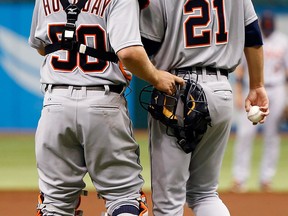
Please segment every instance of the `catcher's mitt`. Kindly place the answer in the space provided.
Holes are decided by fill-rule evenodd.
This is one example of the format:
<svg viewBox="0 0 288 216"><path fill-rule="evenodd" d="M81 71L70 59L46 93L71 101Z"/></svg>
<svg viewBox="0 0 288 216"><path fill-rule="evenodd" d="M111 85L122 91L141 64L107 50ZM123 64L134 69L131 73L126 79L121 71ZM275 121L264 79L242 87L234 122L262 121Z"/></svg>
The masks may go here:
<svg viewBox="0 0 288 216"><path fill-rule="evenodd" d="M143 88L140 94L140 103L144 109L148 110L152 116L154 118L160 121L167 126L166 134L177 137L177 142L184 152L189 153L193 151L201 140L209 124L211 127L211 120L205 93L202 87L196 82L192 80L186 80L186 85L182 88L177 90L176 94L172 96L166 94L155 89L151 90L152 86L147 86ZM151 99L150 103L145 103L142 99L143 92L151 92Z"/></svg>

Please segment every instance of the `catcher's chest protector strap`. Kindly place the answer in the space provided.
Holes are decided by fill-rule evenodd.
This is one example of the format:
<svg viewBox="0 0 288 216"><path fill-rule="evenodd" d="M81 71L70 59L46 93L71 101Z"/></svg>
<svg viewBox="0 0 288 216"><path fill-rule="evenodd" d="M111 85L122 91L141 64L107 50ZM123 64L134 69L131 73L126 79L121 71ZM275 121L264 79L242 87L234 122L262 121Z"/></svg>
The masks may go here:
<svg viewBox="0 0 288 216"><path fill-rule="evenodd" d="M76 22L78 18L78 16L88 0L80 0L75 4L70 4L68 0L60 0L61 3L66 13L67 17L67 22L63 31L62 36L61 42L57 42L52 44L47 45L45 48L45 53L46 55L61 49L73 51L71 50L74 50L82 54L91 56L105 61L118 62L118 58L116 54L113 52L108 52L100 50L98 50L92 47L89 47L83 44L80 44L76 39Z"/></svg>
<svg viewBox="0 0 288 216"><path fill-rule="evenodd" d="M80 13L82 9L85 5L87 1L88 0L80 0L75 4L71 4L67 1L69 0L60 0L61 3L66 13L67 17L67 22L65 26L65 28L62 35L61 44L63 49L72 50L75 43L77 42L76 39L75 33L76 29L76 22Z"/></svg>

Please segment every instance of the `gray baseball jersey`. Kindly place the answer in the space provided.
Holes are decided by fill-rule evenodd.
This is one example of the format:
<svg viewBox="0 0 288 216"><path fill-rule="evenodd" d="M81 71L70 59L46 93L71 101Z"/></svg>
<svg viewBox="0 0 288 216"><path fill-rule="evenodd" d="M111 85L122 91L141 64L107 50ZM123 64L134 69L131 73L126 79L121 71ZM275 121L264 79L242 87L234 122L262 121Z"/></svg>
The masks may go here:
<svg viewBox="0 0 288 216"><path fill-rule="evenodd" d="M245 26L251 23L257 19L251 0L230 1L186 1L185 5L176 0L152 0L149 8L143 11L142 15L145 19L140 20L141 33L144 38L159 42L163 42L160 51L153 57L156 67L167 70L194 65L210 66L218 68L229 69L234 69L238 64L243 52L244 44L244 36Z"/></svg>
<svg viewBox="0 0 288 216"><path fill-rule="evenodd" d="M99 48L106 51L113 51L117 53L120 49L130 46L137 45L142 45L139 32L139 23L129 21L132 20L138 20L140 14L135 11L136 0L116 0L104 1L88 0L78 17L76 32L78 41L84 44L95 48ZM41 69L41 83L61 84L82 85L82 86L108 84L126 84L129 77L131 78L130 72L121 70L118 64L112 63L108 61L100 61L92 57L75 54L69 55L67 51L61 50L46 56ZM38 49L59 40L59 38L66 22L66 14L62 7L60 1L44 1L36 0L35 8L33 16L29 42L32 47Z"/></svg>
<svg viewBox="0 0 288 216"><path fill-rule="evenodd" d="M229 211L217 194L218 181L223 157L230 133L233 111L233 98L231 86L226 76L221 74L219 70L213 74L206 73L210 67L233 70L239 63L243 52L245 39L245 27L257 19L251 0L199 0L195 1L187 0L183 1L175 0L153 0L148 8L144 10L140 17L140 29L143 37L161 43L161 47L151 59L158 68L166 70L189 67L196 72L195 66L203 68L196 78L195 72L190 76L202 86L206 96L211 119L211 123L203 137L192 154L186 154L179 146L176 138L166 133L167 127L159 121L149 116L149 129L150 141L153 214L159 216L173 215L178 216L183 215L183 207L186 201L196 215L206 216L211 215L229 216Z"/></svg>

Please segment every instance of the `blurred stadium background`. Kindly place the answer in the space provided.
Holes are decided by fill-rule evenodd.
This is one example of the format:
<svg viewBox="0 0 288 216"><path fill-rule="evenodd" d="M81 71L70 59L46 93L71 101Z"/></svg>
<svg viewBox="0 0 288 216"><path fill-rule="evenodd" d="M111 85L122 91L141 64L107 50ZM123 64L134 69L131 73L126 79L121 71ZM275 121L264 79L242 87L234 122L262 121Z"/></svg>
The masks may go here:
<svg viewBox="0 0 288 216"><path fill-rule="evenodd" d="M34 4L34 0L1 0L0 3L0 79L1 83L0 90L1 99L0 116L0 189L33 189L37 188L37 176L34 155L34 134L41 111L42 101L42 96L39 85L39 69L42 59L27 43ZM146 83L134 77L131 84L132 91L128 91L128 104L131 117L136 131L136 137L142 147L142 161L144 168L144 176L149 188L149 165L147 141L147 124L146 119L147 113L141 107L138 101L138 97L141 89ZM265 9L273 10L276 14L277 28L288 36L288 0L253 0L257 13L261 13ZM282 147L278 169L273 185L275 189L281 191L285 190L288 191L288 140L286 134L288 134L287 122L283 122L281 129L283 134ZM233 141L234 138L232 133L226 153L220 180L220 189L224 190L228 188L231 178L231 168ZM252 174L251 180L248 185L251 190L257 190L257 181L259 158L261 155L261 136L259 136L254 150ZM234 79L233 74L230 78L233 85ZM232 132L237 129L234 123Z"/></svg>

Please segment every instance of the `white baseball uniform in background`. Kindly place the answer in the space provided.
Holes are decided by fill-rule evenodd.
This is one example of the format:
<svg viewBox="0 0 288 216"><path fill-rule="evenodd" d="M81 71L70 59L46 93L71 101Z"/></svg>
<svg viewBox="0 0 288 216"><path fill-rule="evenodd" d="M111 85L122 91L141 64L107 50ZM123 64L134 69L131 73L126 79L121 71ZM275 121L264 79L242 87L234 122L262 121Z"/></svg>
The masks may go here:
<svg viewBox="0 0 288 216"><path fill-rule="evenodd" d="M288 68L288 39L286 35L275 30L268 38L263 37L264 47L264 79L265 87L269 98L270 104L269 102L270 113L263 127L264 144L259 177L259 185L263 187L270 185L273 177L276 171L280 148L280 139L279 128L281 121L281 116L283 113L287 99L286 91L285 87ZM237 110L239 114L237 121L237 134L235 144L234 160L233 165L234 188L235 192L245 190L245 186L250 174L250 165L253 148L253 142L256 134L259 127L253 125L247 118L247 114L243 108ZM249 90L248 74L248 70L245 58L244 56L241 64L244 70L243 95L246 95Z"/></svg>

